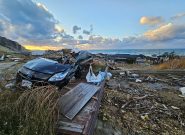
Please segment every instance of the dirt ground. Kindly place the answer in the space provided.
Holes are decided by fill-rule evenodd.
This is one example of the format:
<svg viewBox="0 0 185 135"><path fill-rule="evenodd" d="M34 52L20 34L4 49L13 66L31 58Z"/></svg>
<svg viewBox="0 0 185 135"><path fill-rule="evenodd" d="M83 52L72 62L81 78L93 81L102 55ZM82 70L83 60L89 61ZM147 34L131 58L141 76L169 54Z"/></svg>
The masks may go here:
<svg viewBox="0 0 185 135"><path fill-rule="evenodd" d="M1 63L0 64L0 72L1 74L4 70L8 69L13 66L17 64L19 62L3 62Z"/></svg>
<svg viewBox="0 0 185 135"><path fill-rule="evenodd" d="M181 75L167 74L166 75L154 74L153 75L147 74L137 75L131 72L129 76L125 74L120 72L119 74L113 74L113 76L106 84L105 91L99 115L99 119L95 133L97 135L103 134L110 135L122 135L126 134L153 135L159 134L166 135L185 135L185 95L184 97L178 89L185 86L185 75ZM122 68L127 70L131 69L143 70L143 66L146 69L151 68L146 66L140 65L127 65L125 64ZM140 82L136 82L136 78L142 81Z"/></svg>
<svg viewBox="0 0 185 135"><path fill-rule="evenodd" d="M18 70L23 64L23 62L0 62L0 91L7 88L11 88L13 91L15 87L15 82L16 74Z"/></svg>

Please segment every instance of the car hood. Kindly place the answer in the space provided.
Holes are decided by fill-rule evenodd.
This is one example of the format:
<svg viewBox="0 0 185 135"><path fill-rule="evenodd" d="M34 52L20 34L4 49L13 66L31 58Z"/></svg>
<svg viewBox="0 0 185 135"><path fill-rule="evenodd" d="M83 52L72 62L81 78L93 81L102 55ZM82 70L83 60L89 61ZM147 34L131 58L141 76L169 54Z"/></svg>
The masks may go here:
<svg viewBox="0 0 185 135"><path fill-rule="evenodd" d="M63 72L70 68L71 66L68 64L62 65L64 64L59 63L56 61L44 58L36 58L38 59L34 59L26 63L24 66L25 67L29 69L43 73L50 74L58 73L59 72Z"/></svg>

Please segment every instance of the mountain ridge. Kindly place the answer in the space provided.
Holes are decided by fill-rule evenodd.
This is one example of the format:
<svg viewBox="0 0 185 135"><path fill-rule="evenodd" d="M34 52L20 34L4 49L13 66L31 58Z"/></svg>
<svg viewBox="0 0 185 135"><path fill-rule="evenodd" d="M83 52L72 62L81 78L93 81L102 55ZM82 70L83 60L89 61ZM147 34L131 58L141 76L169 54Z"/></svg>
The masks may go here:
<svg viewBox="0 0 185 135"><path fill-rule="evenodd" d="M5 37L0 36L0 46L3 46L0 48L3 48L3 50L0 50L1 51L6 51L4 50L9 51L8 50L18 53L28 53L29 51L25 49L22 45L15 41L9 39ZM7 47L7 50L6 49Z"/></svg>

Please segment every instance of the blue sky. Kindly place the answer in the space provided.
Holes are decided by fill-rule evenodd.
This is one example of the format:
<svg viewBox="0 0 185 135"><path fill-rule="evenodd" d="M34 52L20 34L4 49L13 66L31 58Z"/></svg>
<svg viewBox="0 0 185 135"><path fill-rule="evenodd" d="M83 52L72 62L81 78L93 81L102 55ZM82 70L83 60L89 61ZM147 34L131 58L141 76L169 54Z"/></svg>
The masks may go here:
<svg viewBox="0 0 185 135"><path fill-rule="evenodd" d="M142 49L175 48L185 48L185 1L181 0L102 0L30 0L0 0L0 35L17 41L29 49L39 48L52 49L70 48L89 49Z"/></svg>
<svg viewBox="0 0 185 135"><path fill-rule="evenodd" d="M130 36L140 34L147 30L149 28L144 26L140 25L139 21L142 16L161 16L168 21L170 17L176 15L176 14L185 12L185 1L179 0L140 0L36 0L44 4L45 4L58 20L60 20L63 25L67 31L71 32L73 25L77 25L82 27L88 29L91 24L93 25L94 29L93 33L99 35L111 37L117 37L121 38L124 36Z"/></svg>

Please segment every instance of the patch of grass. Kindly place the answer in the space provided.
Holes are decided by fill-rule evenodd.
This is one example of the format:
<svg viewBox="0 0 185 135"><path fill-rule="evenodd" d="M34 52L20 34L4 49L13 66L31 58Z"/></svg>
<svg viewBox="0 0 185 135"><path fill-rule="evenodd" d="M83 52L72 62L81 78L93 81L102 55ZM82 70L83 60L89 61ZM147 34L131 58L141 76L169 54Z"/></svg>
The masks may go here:
<svg viewBox="0 0 185 135"><path fill-rule="evenodd" d="M165 69L185 69L185 58L180 58L182 59L174 59L167 62L165 62L154 67L154 69L160 70Z"/></svg>
<svg viewBox="0 0 185 135"><path fill-rule="evenodd" d="M43 86L41 87L35 88L35 89L22 92L13 92L6 90L0 93L0 134L3 135L54 135L59 112L57 108L58 108L58 101L60 96L58 90L53 86Z"/></svg>
<svg viewBox="0 0 185 135"><path fill-rule="evenodd" d="M16 110L15 103L18 98L20 95L20 93L19 92L15 93L13 93L9 90L4 90L4 91L0 93L0 134L3 135L18 135L19 118L18 117L15 112L16 112Z"/></svg>

